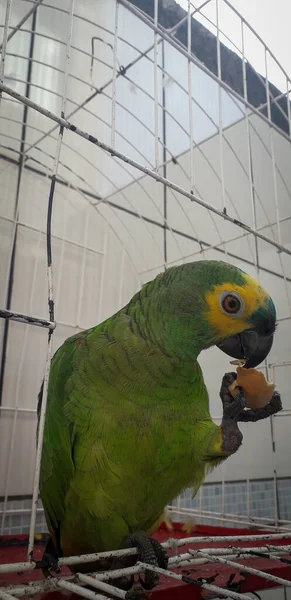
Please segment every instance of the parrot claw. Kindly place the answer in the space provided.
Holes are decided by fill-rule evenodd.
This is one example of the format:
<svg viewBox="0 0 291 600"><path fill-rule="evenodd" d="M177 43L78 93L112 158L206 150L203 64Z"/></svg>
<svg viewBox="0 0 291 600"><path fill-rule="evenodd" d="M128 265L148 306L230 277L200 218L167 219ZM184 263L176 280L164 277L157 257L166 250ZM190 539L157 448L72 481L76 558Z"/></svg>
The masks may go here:
<svg viewBox="0 0 291 600"><path fill-rule="evenodd" d="M244 390L238 386L239 392L234 399L229 390L229 386L235 381L237 377L237 373L227 373L223 376L220 392L220 397L222 401L223 405L223 419L228 420L233 420L237 422L240 416L246 405L245 399L245 395Z"/></svg>
<svg viewBox="0 0 291 600"><path fill-rule="evenodd" d="M222 450L230 454L236 452L241 445L243 437L238 427L238 422L256 422L260 420L265 419L282 410L282 404L280 394L275 391L271 400L265 407L246 410L245 393L243 389L238 386L239 393L234 398L229 391L229 387L235 380L237 376L236 373L226 373L223 378L220 393L220 397L223 403L222 434L223 441L222 446Z"/></svg>
<svg viewBox="0 0 291 600"><path fill-rule="evenodd" d="M126 547L136 547L138 551L138 560L139 560L150 565L159 566L160 568L167 569L169 557L167 553L159 542L144 532L139 532L129 536L126 541ZM144 579L138 578L144 590L152 590L159 582L159 577L158 573L151 571L147 571L144 575Z"/></svg>
<svg viewBox="0 0 291 600"><path fill-rule="evenodd" d="M280 394L276 391L274 391L273 395L269 403L264 407L250 410L246 411L242 411L241 415L240 415L238 420L242 422L256 422L260 420L265 419L281 411L283 407L282 405L281 398Z"/></svg>
<svg viewBox="0 0 291 600"><path fill-rule="evenodd" d="M269 405L272 409L272 414L275 414L283 409L283 407L280 394L275 390L273 394L272 398L269 404Z"/></svg>
<svg viewBox="0 0 291 600"><path fill-rule="evenodd" d="M42 572L46 579L47 579L53 576L52 574L53 572L57 574L61 571L61 569L58 564L58 559L52 554L48 553L44 553L42 560L36 562L36 568L41 568Z"/></svg>
<svg viewBox="0 0 291 600"><path fill-rule="evenodd" d="M42 559L36 562L36 567L41 569L46 579L52 577L52 572L57 574L62 570L59 566L58 561L59 556L56 549L51 537L50 537L47 542Z"/></svg>

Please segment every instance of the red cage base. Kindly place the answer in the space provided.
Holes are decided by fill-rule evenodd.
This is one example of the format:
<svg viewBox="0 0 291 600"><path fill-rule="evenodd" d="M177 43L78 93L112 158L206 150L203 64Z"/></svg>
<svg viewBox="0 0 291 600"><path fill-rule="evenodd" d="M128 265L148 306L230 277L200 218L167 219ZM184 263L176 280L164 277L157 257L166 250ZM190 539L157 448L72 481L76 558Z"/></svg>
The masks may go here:
<svg viewBox="0 0 291 600"><path fill-rule="evenodd" d="M280 585L256 575L241 572L227 565L208 563L201 565L196 565L185 567L179 570L174 570L194 579L207 578L216 575L213 584L223 588L230 589L243 593L277 587ZM214 595L196 586L188 584L161 576L160 585L152 592L152 600L196 600L204 598L210 599ZM195 533L188 535L183 532L181 524L176 523L171 534L163 524L154 536L161 542L165 541L171 537L178 539L197 536L232 536L270 534L268 531L225 528L201 525L196 527ZM25 561L27 552L27 535L7 536L0 538L0 564ZM291 581L291 564L284 563L271 559L254 557L246 563L254 568ZM28 572L0 575L0 586L24 584L32 580L40 580L44 578L40 571L32 571ZM230 546L229 542L208 542L182 546L181 552L187 552L188 548L198 549L209 548L221 548ZM60 600L64 594L60 592L52 592L48 594L33 596L37 600ZM249 542L231 542L232 546L256 547L262 546L267 542L258 540ZM272 545L291 545L291 536L282 540L272 540ZM39 544L35 548L35 559L40 559L43 552L43 545ZM70 596L70 600L77 600L80 596L66 592L66 597ZM62 570L62 576L71 573L65 566ZM291 559L291 554L290 556L284 558ZM228 586L231 579L231 587ZM246 561L241 561L243 565Z"/></svg>

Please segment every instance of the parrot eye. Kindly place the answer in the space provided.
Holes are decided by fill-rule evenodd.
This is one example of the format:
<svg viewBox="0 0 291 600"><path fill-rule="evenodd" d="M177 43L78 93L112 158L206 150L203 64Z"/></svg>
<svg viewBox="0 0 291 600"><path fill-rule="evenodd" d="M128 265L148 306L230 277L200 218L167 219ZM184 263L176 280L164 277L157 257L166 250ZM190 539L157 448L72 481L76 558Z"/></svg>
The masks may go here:
<svg viewBox="0 0 291 600"><path fill-rule="evenodd" d="M221 300L221 306L223 310L226 314L233 315L238 315L242 313L243 311L243 302L239 295L232 293L227 292L222 295Z"/></svg>

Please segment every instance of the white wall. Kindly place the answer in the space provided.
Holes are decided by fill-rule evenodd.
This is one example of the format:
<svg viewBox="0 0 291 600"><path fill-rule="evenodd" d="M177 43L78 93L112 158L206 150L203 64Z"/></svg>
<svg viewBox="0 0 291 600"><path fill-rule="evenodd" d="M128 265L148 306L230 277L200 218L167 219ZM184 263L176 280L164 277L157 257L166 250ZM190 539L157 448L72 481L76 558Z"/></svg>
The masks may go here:
<svg viewBox="0 0 291 600"><path fill-rule="evenodd" d="M85 195L84 190L163 225L163 186L70 132L65 132L58 175L71 186L57 184L53 212L53 249L57 328L54 337L54 350L72 333L100 322L126 303L140 285L155 276L163 267L163 228ZM242 236L243 231L168 189L167 194L168 224L175 232L167 231L168 263L205 258L228 260L255 276L255 245L252 236ZM47 318L46 245L45 234L49 179L24 168L20 192L12 310ZM133 83L123 78L117 80L116 147L148 167L154 166L155 148L154 125L154 95L153 52L127 72ZM290 169L290 145L278 132L271 135L268 125L252 114L250 120L257 225L267 235L277 240L276 213L272 158L273 143L280 219L290 217L291 174ZM193 65L192 83L194 127L193 138L198 145L193 152L194 189L204 200L221 209L223 204L218 126L218 86ZM44 371L47 336L46 330L10 322L3 407L35 409L37 395ZM234 217L253 227L252 201L249 174L247 130L241 107L223 91L222 96L224 134L222 156L226 209ZM187 88L187 61L165 44L167 154L176 156L179 164L167 163L167 178L190 190L189 120ZM88 0L76 5L81 19L74 19L73 45L68 92L67 114L92 93L90 77L90 37L97 34L107 41L113 42L114 14L112 0L102 0L97 4ZM65 43L68 27L68 14L41 6L37 28L39 34L52 36L53 40L37 36L35 57L51 66L33 64L33 83L46 88L32 87L32 99L58 114L61 99L52 92L62 93L63 75L55 69L64 69ZM244 426L244 447L226 465L209 476L209 480L273 477L270 422ZM8 490L10 495L30 493L34 467L36 414L18 412ZM5 307L7 276L14 226L14 208L18 170L16 165L0 159L1 303ZM280 318L289 316L290 285L281 276L291 277L290 257L259 241L260 264L274 274L260 270L261 281L273 296ZM72 122L110 144L111 104L112 89L109 85L105 95L98 95L72 117ZM153 32L120 6L120 37L129 40L135 49L120 40L118 46L118 61L124 66L153 44ZM23 107L5 97L0 110L0 153L15 160L18 156ZM218 392L222 375L230 367L227 357L214 349L202 354L201 361L210 394L212 415L216 417L222 415ZM290 476L290 450L289 419L277 417L275 421L277 471L279 476ZM56 149L56 132L29 151L27 166L49 174ZM6 472L15 412L3 410L0 421L0 455L6 459L0 463L0 495L4 493ZM9 44L5 75L26 79L26 60L10 56L19 53L20 41L23 54L28 52L28 34L21 32ZM95 52L107 65L95 62L93 73L93 82L100 88L112 77L112 50L98 41ZM290 320L279 324L270 362L290 361ZM28 110L27 148L53 127L52 123L44 117ZM290 367L279 367L275 372L285 408L291 408L289 393L291 378ZM12 23L16 24L31 4L17 0L13 4ZM282 242L290 247L290 223L287 219L281 226ZM213 249L201 254L199 243L192 238L220 247L225 253ZM5 80L24 94L24 83ZM3 23L4 0L0 0L0 19ZM106 31L84 20L96 20ZM162 114L159 108L159 133L161 137ZM162 79L159 73L159 97L161 102Z"/></svg>

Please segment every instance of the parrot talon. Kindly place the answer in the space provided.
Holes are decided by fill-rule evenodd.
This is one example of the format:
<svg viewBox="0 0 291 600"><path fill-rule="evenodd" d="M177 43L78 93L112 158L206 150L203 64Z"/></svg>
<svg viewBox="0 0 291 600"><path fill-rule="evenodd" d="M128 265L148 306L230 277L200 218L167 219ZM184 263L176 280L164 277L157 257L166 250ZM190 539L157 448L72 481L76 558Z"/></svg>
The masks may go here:
<svg viewBox="0 0 291 600"><path fill-rule="evenodd" d="M167 553L159 542L155 539L151 537L144 532L139 532L129 536L126 541L126 547L136 547L138 551L138 560L139 560L150 565L159 566L160 568L167 569L169 557ZM150 590L157 586L159 582L159 577L158 573L151 571L147 571L144 575L144 579L138 578L144 590Z"/></svg>
<svg viewBox="0 0 291 600"><path fill-rule="evenodd" d="M53 577L52 572L58 574L61 570L58 563L59 555L51 536L47 541L42 559L40 561L36 561L36 567L41 569L46 579L52 577Z"/></svg>
<svg viewBox="0 0 291 600"><path fill-rule="evenodd" d="M234 399L229 390L229 386L235 381L237 377L237 373L227 373L223 376L220 392L220 397L222 401L223 405L223 419L227 420L231 420L238 421L240 416L246 405L245 398L245 394L243 389L238 386L239 392Z"/></svg>
<svg viewBox="0 0 291 600"><path fill-rule="evenodd" d="M221 449L229 454L234 454L240 446L242 442L243 436L239 429L237 424L241 416L245 412L245 397L244 390L240 387L238 387L239 392L234 399L229 390L229 386L237 379L237 373L226 373L223 378L220 391L220 395L223 405L223 410L222 425L221 423L223 441Z"/></svg>
<svg viewBox="0 0 291 600"><path fill-rule="evenodd" d="M53 573L57 574L60 573L61 569L58 563L58 558L52 554L51 553L47 553L45 552L41 560L40 561L36 561L36 568L40 568L42 571L46 579L54 576L51 574Z"/></svg>
<svg viewBox="0 0 291 600"><path fill-rule="evenodd" d="M256 422L267 418L281 411L283 407L282 405L281 398L280 394L276 391L274 391L273 395L269 403L265 407L248 410L241 413L238 420L242 422Z"/></svg>

